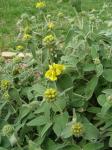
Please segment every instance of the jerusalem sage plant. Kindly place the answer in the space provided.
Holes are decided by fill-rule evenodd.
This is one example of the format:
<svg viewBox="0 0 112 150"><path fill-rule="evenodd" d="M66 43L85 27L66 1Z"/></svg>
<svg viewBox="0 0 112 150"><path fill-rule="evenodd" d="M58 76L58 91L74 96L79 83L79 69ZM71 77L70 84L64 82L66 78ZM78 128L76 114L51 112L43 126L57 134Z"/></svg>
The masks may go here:
<svg viewBox="0 0 112 150"><path fill-rule="evenodd" d="M20 59L16 57L6 63L2 57L0 60L0 98L1 96L0 105L0 149L3 150L83 150L105 150L112 147L112 43L112 22L110 21L111 15L108 8L112 6L108 4L103 6L100 10L93 10L89 12L78 10L75 5L70 6L75 15L69 16L65 16L62 11L52 16L48 10L47 12L48 2L40 1L35 4L39 15L32 16L25 14L23 14L17 24L19 33L18 32L17 42L15 48L18 52L22 50L31 52L33 57L32 58Z"/></svg>

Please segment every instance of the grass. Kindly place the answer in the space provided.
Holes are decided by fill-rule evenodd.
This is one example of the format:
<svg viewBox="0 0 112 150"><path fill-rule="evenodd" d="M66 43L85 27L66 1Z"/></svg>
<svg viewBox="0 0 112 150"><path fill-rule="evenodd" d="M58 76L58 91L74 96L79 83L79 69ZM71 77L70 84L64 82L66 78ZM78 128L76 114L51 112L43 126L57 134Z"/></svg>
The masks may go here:
<svg viewBox="0 0 112 150"><path fill-rule="evenodd" d="M32 15L38 12L36 10L34 5L36 1L37 0L0 0L0 34L0 50L8 50L12 43L13 43L15 34L16 32L16 23L21 14L25 13L32 14ZM98 9L103 5L103 3L107 1L108 0L82 0L82 8L87 10L95 8ZM69 6L70 4L70 2L68 6L68 1L71 1L69 0L63 0L63 3L60 3L56 5L54 5L56 2L56 0L47 0L50 6L48 7L52 6L52 11L55 11L56 9L63 10L64 12L69 14L69 12L72 13L70 10Z"/></svg>

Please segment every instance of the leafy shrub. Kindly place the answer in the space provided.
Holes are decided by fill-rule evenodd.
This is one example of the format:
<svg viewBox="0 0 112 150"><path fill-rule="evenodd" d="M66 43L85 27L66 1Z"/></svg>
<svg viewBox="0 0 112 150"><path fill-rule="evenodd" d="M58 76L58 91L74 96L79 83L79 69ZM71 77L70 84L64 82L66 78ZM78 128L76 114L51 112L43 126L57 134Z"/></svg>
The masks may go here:
<svg viewBox="0 0 112 150"><path fill-rule="evenodd" d="M2 150L57 150L102 150L112 148L112 66L112 23L110 20L111 15L108 10L109 5L105 5L101 10L93 10L89 12L81 11L77 12L74 6L72 8L75 16L66 16L61 12L52 16L47 10L47 4L43 3L36 4L38 13L36 16L30 16L26 14L22 15L17 24L18 28L18 34L16 47L17 51L22 50L31 52L33 57L31 58L20 59L16 57L4 63L4 60L0 62L0 78L1 82L0 87L0 94L1 98L0 103L0 122L1 120L0 129L0 144Z"/></svg>

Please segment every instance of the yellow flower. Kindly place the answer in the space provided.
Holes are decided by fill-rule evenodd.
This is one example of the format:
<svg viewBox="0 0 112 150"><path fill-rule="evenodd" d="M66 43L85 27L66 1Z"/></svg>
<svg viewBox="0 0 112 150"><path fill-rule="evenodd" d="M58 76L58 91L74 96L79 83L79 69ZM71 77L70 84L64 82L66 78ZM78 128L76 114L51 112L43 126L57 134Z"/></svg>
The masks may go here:
<svg viewBox="0 0 112 150"><path fill-rule="evenodd" d="M51 65L49 65L49 70L45 73L45 77L51 80L52 81L53 81L57 80L57 77L62 73L65 68L64 65L60 64L56 64L54 63Z"/></svg>
<svg viewBox="0 0 112 150"><path fill-rule="evenodd" d="M57 95L57 90L52 88L50 88L46 90L44 94L47 102L51 102L55 100Z"/></svg>
<svg viewBox="0 0 112 150"><path fill-rule="evenodd" d="M53 22L49 22L48 24L48 28L51 29L53 29L55 26Z"/></svg>
<svg viewBox="0 0 112 150"><path fill-rule="evenodd" d="M53 35L50 35L46 36L43 40L43 41L46 45L50 45L51 44L55 41L55 37Z"/></svg>
<svg viewBox="0 0 112 150"><path fill-rule="evenodd" d="M31 39L32 36L28 34L24 34L23 39L23 40L27 40Z"/></svg>
<svg viewBox="0 0 112 150"><path fill-rule="evenodd" d="M75 123L72 125L72 131L74 136L78 137L82 136L83 132L84 132L84 128L82 124L79 122Z"/></svg>
<svg viewBox="0 0 112 150"><path fill-rule="evenodd" d="M1 88L2 90L6 90L10 87L11 83L9 80L2 80L1 83Z"/></svg>
<svg viewBox="0 0 112 150"><path fill-rule="evenodd" d="M41 1L36 3L36 8L40 8L41 9L46 7L46 3L43 1L44 2Z"/></svg>
<svg viewBox="0 0 112 150"><path fill-rule="evenodd" d="M16 50L20 51L21 49L22 51L24 47L22 45L18 45L17 47L16 45Z"/></svg>

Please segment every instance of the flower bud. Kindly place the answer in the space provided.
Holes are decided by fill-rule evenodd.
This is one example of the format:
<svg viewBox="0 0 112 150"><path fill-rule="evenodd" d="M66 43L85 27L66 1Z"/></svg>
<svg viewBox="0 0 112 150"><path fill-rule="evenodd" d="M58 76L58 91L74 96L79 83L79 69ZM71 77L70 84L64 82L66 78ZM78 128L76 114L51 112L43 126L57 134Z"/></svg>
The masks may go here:
<svg viewBox="0 0 112 150"><path fill-rule="evenodd" d="M10 100L10 96L8 92L9 91L5 91L2 96L2 99L6 101L9 101Z"/></svg>
<svg viewBox="0 0 112 150"><path fill-rule="evenodd" d="M8 90L9 86L10 88L11 82L8 80L2 80L1 83L1 88L3 91Z"/></svg>
<svg viewBox="0 0 112 150"><path fill-rule="evenodd" d="M2 130L2 132L4 136L8 136L12 135L12 134L14 131L14 129L12 125L8 124L4 126Z"/></svg>
<svg viewBox="0 0 112 150"><path fill-rule="evenodd" d="M94 60L94 64L98 65L99 63L100 65L100 59L99 58L95 58Z"/></svg>
<svg viewBox="0 0 112 150"><path fill-rule="evenodd" d="M107 97L107 101L110 103L112 103L112 95L111 95Z"/></svg>
<svg viewBox="0 0 112 150"><path fill-rule="evenodd" d="M55 100L57 96L57 90L56 89L50 88L51 89L47 89L44 94L47 102L51 102Z"/></svg>
<svg viewBox="0 0 112 150"><path fill-rule="evenodd" d="M72 132L75 137L79 137L83 135L84 131L84 127L83 126L80 122L77 122L73 124L72 127Z"/></svg>

